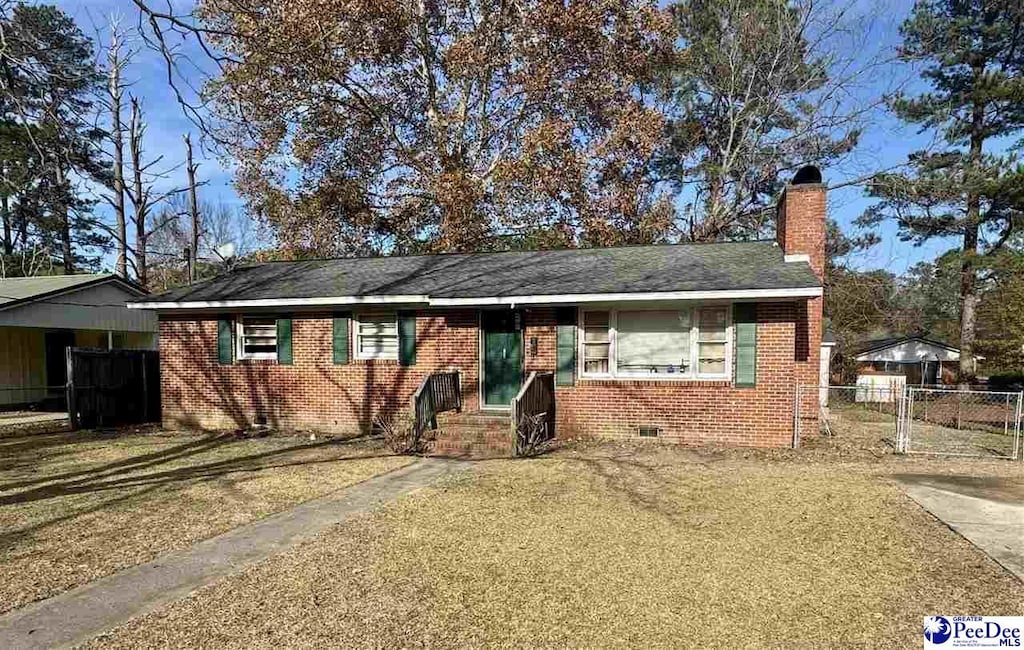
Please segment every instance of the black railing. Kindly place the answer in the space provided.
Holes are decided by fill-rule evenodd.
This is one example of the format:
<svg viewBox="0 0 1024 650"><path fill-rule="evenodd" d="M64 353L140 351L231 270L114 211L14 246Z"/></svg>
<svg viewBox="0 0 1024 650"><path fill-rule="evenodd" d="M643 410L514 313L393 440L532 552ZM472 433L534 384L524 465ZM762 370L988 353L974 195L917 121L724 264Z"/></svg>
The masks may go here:
<svg viewBox="0 0 1024 650"><path fill-rule="evenodd" d="M532 372L511 404L511 420L513 431L513 455L522 456L532 454L540 444L555 437L555 375L551 372Z"/></svg>
<svg viewBox="0 0 1024 650"><path fill-rule="evenodd" d="M436 415L448 411L462 411L462 402L461 379L458 370L431 373L424 379L412 397L414 416L414 436L419 439L428 426L432 429L437 429Z"/></svg>

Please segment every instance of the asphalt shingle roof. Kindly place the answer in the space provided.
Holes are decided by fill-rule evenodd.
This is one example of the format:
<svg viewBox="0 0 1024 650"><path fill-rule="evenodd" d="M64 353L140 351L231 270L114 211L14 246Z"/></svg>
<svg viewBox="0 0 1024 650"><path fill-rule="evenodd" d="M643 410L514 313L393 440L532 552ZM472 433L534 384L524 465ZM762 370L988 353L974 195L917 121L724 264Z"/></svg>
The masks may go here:
<svg viewBox="0 0 1024 650"><path fill-rule="evenodd" d="M350 258L265 263L242 266L211 280L145 298L144 302L178 302L307 298L383 295L426 295L432 298L469 298L544 295L806 288L822 286L805 262L785 262L782 250L772 241L756 242L645 246L398 257Z"/></svg>

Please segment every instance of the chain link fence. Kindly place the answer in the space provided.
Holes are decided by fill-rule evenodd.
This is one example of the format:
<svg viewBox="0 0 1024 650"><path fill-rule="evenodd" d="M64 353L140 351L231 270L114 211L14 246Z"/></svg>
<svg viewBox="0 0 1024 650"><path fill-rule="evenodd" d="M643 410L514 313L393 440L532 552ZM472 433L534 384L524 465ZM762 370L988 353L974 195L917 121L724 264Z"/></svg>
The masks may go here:
<svg viewBox="0 0 1024 650"><path fill-rule="evenodd" d="M882 444L899 453L997 459L1015 459L1024 457L1021 425L1024 393L913 387L860 385L856 386L802 386L797 388L794 412L794 446L798 447L811 436L840 437L846 442L867 448Z"/></svg>
<svg viewBox="0 0 1024 650"><path fill-rule="evenodd" d="M845 440L871 447L881 444L896 449L898 419L902 394L902 386L800 386L797 390L795 413L795 425L794 446L798 447L814 436L841 437Z"/></svg>
<svg viewBox="0 0 1024 650"><path fill-rule="evenodd" d="M1021 421L1022 393L987 391L909 387L905 396L904 421L900 428L899 451L910 454L1015 459L1021 455Z"/></svg>

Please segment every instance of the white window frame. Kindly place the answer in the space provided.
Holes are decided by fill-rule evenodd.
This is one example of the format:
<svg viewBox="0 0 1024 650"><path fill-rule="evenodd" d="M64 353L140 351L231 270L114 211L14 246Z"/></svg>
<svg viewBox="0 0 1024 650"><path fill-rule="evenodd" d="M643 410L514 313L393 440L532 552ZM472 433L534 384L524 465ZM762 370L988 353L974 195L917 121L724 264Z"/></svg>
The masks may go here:
<svg viewBox="0 0 1024 650"><path fill-rule="evenodd" d="M277 360L278 356L278 347L276 326L277 316L255 315L251 314L249 315L237 315L235 321L236 328L235 335L236 359L241 360ZM246 353L244 349L244 326L246 318L251 319L266 319L273 320L275 324L275 348L274 352Z"/></svg>
<svg viewBox="0 0 1024 650"><path fill-rule="evenodd" d="M384 312L356 313L352 319L354 349L356 359L371 360L375 359L392 360L398 360L399 358L401 345L397 310ZM362 352L360 329L360 324L363 318L374 316L378 317L388 315L394 317L396 345L394 354L389 354L385 352L365 353Z"/></svg>
<svg viewBox="0 0 1024 650"><path fill-rule="evenodd" d="M685 305L638 307L631 306L624 311L646 311L691 310L690 349L690 371L683 373L659 373L655 374L619 373L617 366L617 321L619 308L613 307L579 309L577 325L577 376L581 379L605 379L655 381L731 381L733 377L733 361L734 327L732 320L733 303L703 302ZM699 309L710 307L724 307L726 311L726 340L725 373L717 374L699 373ZM583 341L585 334L585 315L590 312L608 312L610 346L609 371L605 373L585 372L585 348Z"/></svg>

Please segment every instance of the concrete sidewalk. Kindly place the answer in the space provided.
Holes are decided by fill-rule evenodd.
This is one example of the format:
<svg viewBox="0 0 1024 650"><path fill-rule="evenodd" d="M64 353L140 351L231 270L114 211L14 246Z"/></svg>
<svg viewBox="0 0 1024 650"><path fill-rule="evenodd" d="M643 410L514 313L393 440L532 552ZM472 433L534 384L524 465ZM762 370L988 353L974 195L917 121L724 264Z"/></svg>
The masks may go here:
<svg viewBox="0 0 1024 650"><path fill-rule="evenodd" d="M901 475L896 477L907 494L920 505L983 551L1024 582L1024 483L1020 480L943 475Z"/></svg>
<svg viewBox="0 0 1024 650"><path fill-rule="evenodd" d="M133 567L56 596L10 612L0 618L0 648L7 649L66 647L84 642L102 632L183 597L200 587L285 550L354 514L365 512L380 504L427 485L448 474L468 468L470 463L432 458L420 461L233 530L197 544L186 550L169 553L148 563Z"/></svg>

